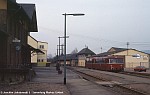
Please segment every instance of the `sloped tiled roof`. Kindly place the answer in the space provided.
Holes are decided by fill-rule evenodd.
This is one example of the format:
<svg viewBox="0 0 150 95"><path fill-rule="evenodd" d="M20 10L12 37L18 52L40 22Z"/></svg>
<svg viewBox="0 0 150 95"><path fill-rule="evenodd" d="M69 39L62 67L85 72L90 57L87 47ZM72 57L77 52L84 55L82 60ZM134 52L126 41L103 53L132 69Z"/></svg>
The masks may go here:
<svg viewBox="0 0 150 95"><path fill-rule="evenodd" d="M35 10L35 4L20 4L27 14L30 19L32 20L32 17Z"/></svg>
<svg viewBox="0 0 150 95"><path fill-rule="evenodd" d="M123 48L111 47L113 48L117 51L127 50L127 48Z"/></svg>
<svg viewBox="0 0 150 95"><path fill-rule="evenodd" d="M88 55L88 54L93 55L95 55L95 53L89 49L87 48L82 49L80 52L78 52L79 55L83 54Z"/></svg>
<svg viewBox="0 0 150 95"><path fill-rule="evenodd" d="M121 51L127 50L127 48L121 48L113 47L106 52L108 52ZM115 51L110 51L113 49Z"/></svg>
<svg viewBox="0 0 150 95"><path fill-rule="evenodd" d="M66 56L66 60L77 60L78 59L77 54L67 54ZM64 60L64 55L61 55L59 59L62 60Z"/></svg>
<svg viewBox="0 0 150 95"><path fill-rule="evenodd" d="M103 52L105 53L101 53L94 56L101 56L102 57L110 55L114 53L115 52Z"/></svg>
<svg viewBox="0 0 150 95"><path fill-rule="evenodd" d="M38 31L37 24L36 12L35 8L35 4L18 4L21 5L23 9L27 15L30 20L30 25L31 23L30 27L30 31L28 32L37 32Z"/></svg>

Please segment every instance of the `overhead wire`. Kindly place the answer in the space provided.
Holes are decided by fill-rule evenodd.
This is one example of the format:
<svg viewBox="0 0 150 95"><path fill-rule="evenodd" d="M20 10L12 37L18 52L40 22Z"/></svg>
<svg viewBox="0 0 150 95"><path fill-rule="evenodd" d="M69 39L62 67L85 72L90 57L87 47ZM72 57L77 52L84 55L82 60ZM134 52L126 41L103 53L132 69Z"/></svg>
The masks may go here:
<svg viewBox="0 0 150 95"><path fill-rule="evenodd" d="M127 43L127 42L118 41L112 40L101 38L92 37L84 34L84 35L81 34L69 33L70 35L69 36L82 38L82 40L85 39L85 40L88 39L98 42L99 46L100 47L95 48L95 51L97 49L98 50L99 48L99 51L102 46L104 50L105 49L109 47L109 48L113 46L126 47ZM150 46L150 42L129 42L129 45L132 46L139 46L137 45L142 46ZM58 34L63 33L63 31L61 31L54 29L46 28L42 26L38 26L41 28L47 31L49 31L53 33L57 33Z"/></svg>

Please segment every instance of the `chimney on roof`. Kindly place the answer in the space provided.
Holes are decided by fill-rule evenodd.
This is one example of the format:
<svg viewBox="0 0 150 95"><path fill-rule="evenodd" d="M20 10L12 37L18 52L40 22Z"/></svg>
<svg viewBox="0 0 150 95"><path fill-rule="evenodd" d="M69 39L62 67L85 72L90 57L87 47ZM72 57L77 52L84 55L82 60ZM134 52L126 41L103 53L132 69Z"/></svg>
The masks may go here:
<svg viewBox="0 0 150 95"><path fill-rule="evenodd" d="M88 48L87 44L86 46L85 44L85 48Z"/></svg>

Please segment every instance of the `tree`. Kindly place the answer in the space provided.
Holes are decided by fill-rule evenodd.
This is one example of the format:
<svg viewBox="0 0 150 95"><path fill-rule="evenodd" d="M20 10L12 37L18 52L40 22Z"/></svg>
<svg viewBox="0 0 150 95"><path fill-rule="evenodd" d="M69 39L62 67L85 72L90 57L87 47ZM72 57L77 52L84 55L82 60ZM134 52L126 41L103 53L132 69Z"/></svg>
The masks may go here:
<svg viewBox="0 0 150 95"><path fill-rule="evenodd" d="M76 47L71 53L72 54L78 53L78 51Z"/></svg>
<svg viewBox="0 0 150 95"><path fill-rule="evenodd" d="M47 59L48 62L50 62L53 58L52 54L48 54Z"/></svg>

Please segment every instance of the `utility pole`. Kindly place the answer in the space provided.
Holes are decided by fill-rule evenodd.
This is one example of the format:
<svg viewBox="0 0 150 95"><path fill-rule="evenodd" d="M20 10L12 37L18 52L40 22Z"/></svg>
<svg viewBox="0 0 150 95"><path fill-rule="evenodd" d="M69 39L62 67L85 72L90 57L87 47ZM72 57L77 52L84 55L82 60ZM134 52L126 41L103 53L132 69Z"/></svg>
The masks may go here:
<svg viewBox="0 0 150 95"><path fill-rule="evenodd" d="M58 52L58 59L57 66L57 70L60 70L60 38L64 38L62 37L58 37L59 39Z"/></svg>
<svg viewBox="0 0 150 95"><path fill-rule="evenodd" d="M127 56L128 54L129 42L127 42L126 46L127 44Z"/></svg>
<svg viewBox="0 0 150 95"><path fill-rule="evenodd" d="M61 53L60 45L61 47L60 42L60 38L65 38L63 37L58 37L59 39L59 43L58 41L59 45L57 45L57 51L58 49L57 53L58 57L57 58L57 67L56 65L57 70L60 70L60 54L61 56L60 51ZM66 36L66 38L69 38L69 36Z"/></svg>
<svg viewBox="0 0 150 95"><path fill-rule="evenodd" d="M58 37L59 39L59 46L58 44L59 48L59 57L60 55L60 49L61 51L60 46L64 47L63 46L65 45L60 45L60 38L65 38L65 37ZM70 37L68 36L66 36L66 38L68 38Z"/></svg>
<svg viewBox="0 0 150 95"><path fill-rule="evenodd" d="M59 57L60 55L60 45L61 47L60 42L60 38L65 38L63 37L58 37L59 39L59 46L58 44L59 48Z"/></svg>
<svg viewBox="0 0 150 95"><path fill-rule="evenodd" d="M102 52L102 46L101 48L101 54Z"/></svg>
<svg viewBox="0 0 150 95"><path fill-rule="evenodd" d="M63 46L64 46L62 43L61 47L62 53L61 53L63 56L64 52Z"/></svg>
<svg viewBox="0 0 150 95"><path fill-rule="evenodd" d="M56 57L57 57L56 69L57 70L58 70L57 65L58 67L58 44L57 46L57 53Z"/></svg>

